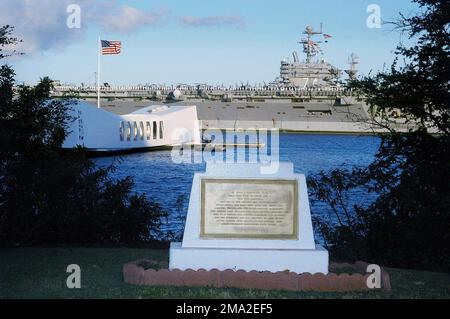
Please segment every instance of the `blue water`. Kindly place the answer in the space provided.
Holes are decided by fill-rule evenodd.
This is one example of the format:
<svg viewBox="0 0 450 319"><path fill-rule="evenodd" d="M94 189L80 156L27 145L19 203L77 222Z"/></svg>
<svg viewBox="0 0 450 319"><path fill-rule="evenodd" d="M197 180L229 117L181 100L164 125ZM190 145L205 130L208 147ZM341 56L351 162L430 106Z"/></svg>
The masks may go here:
<svg viewBox="0 0 450 319"><path fill-rule="evenodd" d="M185 195L182 214L186 212L194 173L205 169L205 164L174 164L171 155L171 151L156 151L147 153L126 155L119 158L100 158L95 160L99 166L115 164L118 168L114 173L115 178L133 177L135 183L134 192L145 194L148 198L157 202L164 208L171 212L178 211L175 204L180 195ZM320 172L340 168L349 168L368 165L373 159L380 142L379 137L369 136L337 135L280 134L280 160L294 162L295 172L309 175L313 175ZM326 213L327 206L319 203L313 207L313 213L317 214ZM364 193L356 193L355 202L364 201ZM175 229L182 227L182 223L174 219L171 226Z"/></svg>

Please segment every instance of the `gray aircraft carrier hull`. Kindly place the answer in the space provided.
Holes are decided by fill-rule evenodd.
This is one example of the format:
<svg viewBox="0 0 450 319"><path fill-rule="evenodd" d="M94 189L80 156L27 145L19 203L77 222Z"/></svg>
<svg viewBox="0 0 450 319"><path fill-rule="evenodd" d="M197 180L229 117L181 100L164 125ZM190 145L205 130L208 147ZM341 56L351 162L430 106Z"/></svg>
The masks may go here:
<svg viewBox="0 0 450 319"><path fill-rule="evenodd" d="M300 103L278 102L237 102L197 101L184 101L172 102L177 105L196 105L201 129L208 129L235 130L252 128L259 129L278 129L283 131L300 132L367 134L380 133L385 131L370 124L371 120L367 112L367 107L363 103L346 106L336 106L331 102L312 102ZM155 101L103 100L101 104L103 109L118 114L126 114L149 105L168 105L173 104ZM397 130L407 131L411 125L398 123ZM96 100L87 101L96 106Z"/></svg>

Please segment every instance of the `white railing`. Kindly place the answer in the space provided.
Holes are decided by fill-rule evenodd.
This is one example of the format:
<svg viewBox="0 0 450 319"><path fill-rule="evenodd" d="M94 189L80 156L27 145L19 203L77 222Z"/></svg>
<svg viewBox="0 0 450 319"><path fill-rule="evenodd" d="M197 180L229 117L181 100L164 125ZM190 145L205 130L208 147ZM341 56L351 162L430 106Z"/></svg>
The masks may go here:
<svg viewBox="0 0 450 319"><path fill-rule="evenodd" d="M102 86L100 91L126 95L133 95L133 93L141 93L153 95L167 95L177 90L183 95L199 95L200 92L205 94L218 95L228 94L236 96L262 97L267 96L307 96L311 95L316 96L321 96L352 95L354 90L340 87L328 88L301 88L295 87L273 86L259 87L251 86L233 87L211 86L179 86L175 85L169 86L146 85L144 86ZM94 86L80 86L63 85L55 87L55 93L79 92L80 93L96 93L98 89Z"/></svg>

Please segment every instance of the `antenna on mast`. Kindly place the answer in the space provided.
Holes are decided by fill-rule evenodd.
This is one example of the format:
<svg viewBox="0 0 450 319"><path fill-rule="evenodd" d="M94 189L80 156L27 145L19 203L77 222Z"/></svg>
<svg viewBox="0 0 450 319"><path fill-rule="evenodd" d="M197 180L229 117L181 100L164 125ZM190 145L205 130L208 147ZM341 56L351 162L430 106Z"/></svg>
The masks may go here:
<svg viewBox="0 0 450 319"><path fill-rule="evenodd" d="M303 50L306 55L306 62L307 64L311 64L313 59L317 54L322 53L322 51L319 45L323 43L324 42L318 41L313 41L313 36L323 34L323 23L321 23L320 28L320 32L314 31L313 27L311 26L307 26L305 31L302 33L306 35L306 39L302 39L299 43L303 45L304 50Z"/></svg>

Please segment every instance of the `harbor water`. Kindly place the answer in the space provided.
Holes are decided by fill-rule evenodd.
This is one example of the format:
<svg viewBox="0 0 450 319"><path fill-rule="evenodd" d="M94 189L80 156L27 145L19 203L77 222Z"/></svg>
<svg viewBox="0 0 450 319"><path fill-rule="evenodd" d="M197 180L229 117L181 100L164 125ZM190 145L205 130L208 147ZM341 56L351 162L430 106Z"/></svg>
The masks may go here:
<svg viewBox="0 0 450 319"><path fill-rule="evenodd" d="M186 214L193 177L195 172L205 170L205 163L189 164L177 164L173 162L170 150L126 155L118 157L108 157L95 159L98 166L116 165L116 169L112 175L116 178L124 178L129 175L135 180L134 191L140 194L145 194L147 198L158 203L173 215L181 215ZM299 134L280 134L280 160L292 162L295 168L295 172L311 176L317 174L321 171L328 171L340 168L350 168L367 165L372 161L380 143L380 139L375 136L300 134ZM328 206L317 202L312 208L313 214L328 214ZM183 222L176 218L172 218L170 223L167 227L174 231L180 231L183 227ZM356 203L365 202L367 194L355 192L352 199ZM185 199L178 205L181 198Z"/></svg>

